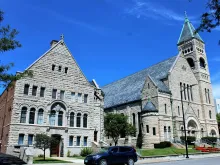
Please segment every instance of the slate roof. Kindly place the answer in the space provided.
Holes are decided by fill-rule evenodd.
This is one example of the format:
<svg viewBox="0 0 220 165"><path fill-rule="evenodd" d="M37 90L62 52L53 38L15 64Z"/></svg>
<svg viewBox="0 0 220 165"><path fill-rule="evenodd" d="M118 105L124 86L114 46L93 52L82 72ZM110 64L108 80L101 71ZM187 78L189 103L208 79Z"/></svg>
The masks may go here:
<svg viewBox="0 0 220 165"><path fill-rule="evenodd" d="M158 111L154 105L151 101L148 101L142 110L142 112L158 112Z"/></svg>
<svg viewBox="0 0 220 165"><path fill-rule="evenodd" d="M170 69L175 61L177 57L177 55L166 60L154 65L150 67L135 73L119 80L105 86L101 88L105 95L104 100L104 108L108 108L122 104L139 100L141 99L141 92L143 88L147 76L151 76L150 77L158 88L160 92L170 93L168 87L160 80L166 78Z"/></svg>
<svg viewBox="0 0 220 165"><path fill-rule="evenodd" d="M194 34L195 29L187 17L185 18L185 22L183 26L182 31L181 33L177 44L179 45L180 44L193 38L195 38L203 42L203 41L199 34L198 33Z"/></svg>

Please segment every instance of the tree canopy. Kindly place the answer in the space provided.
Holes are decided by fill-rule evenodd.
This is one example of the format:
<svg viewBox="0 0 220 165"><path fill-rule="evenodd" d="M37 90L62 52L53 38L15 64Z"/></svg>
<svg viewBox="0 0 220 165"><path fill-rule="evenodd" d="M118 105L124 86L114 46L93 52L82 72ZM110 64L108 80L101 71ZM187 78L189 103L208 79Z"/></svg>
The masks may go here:
<svg viewBox="0 0 220 165"><path fill-rule="evenodd" d="M4 52L13 50L17 48L21 47L21 46L20 42L15 39L18 34L18 32L17 30L12 28L8 25L2 26L2 23L4 19L4 12L0 10L0 53L4 53ZM7 86L9 83L19 79L22 77L27 76L32 76L32 72L30 71L26 71L20 74L15 75L13 74L8 73L8 72L12 66L13 68L14 64L13 63L5 64L1 64L0 62L0 86Z"/></svg>
<svg viewBox="0 0 220 165"><path fill-rule="evenodd" d="M39 148L39 149L43 150L44 154L44 161L45 159L45 152L47 148L48 150L51 146L51 143L58 143L58 141L56 139L45 134L36 134L35 141L35 147Z"/></svg>
<svg viewBox="0 0 220 165"><path fill-rule="evenodd" d="M201 17L201 21L200 25L197 29L196 31L198 32L199 31L204 31L211 32L212 30L213 29L219 26L220 26L220 1L218 0L208 0L207 5L206 4L207 11L203 13Z"/></svg>
<svg viewBox="0 0 220 165"><path fill-rule="evenodd" d="M217 113L216 116L217 121L220 125L220 113Z"/></svg>
<svg viewBox="0 0 220 165"><path fill-rule="evenodd" d="M117 114L109 113L104 118L104 123L105 135L111 137L116 145L117 145L119 137L122 136L124 137L128 135L135 135L136 133L136 128L128 122L128 117L121 114Z"/></svg>

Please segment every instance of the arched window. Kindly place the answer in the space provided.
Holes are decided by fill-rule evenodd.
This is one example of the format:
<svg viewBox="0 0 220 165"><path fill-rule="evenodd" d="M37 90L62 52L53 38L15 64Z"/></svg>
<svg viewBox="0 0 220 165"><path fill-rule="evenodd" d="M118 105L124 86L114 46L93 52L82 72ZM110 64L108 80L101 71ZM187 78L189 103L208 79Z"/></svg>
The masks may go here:
<svg viewBox="0 0 220 165"><path fill-rule="evenodd" d="M186 84L184 82L183 86L184 96L185 101L186 99Z"/></svg>
<svg viewBox="0 0 220 165"><path fill-rule="evenodd" d="M194 62L192 58L187 58L187 61L190 67L192 68L196 67L195 66Z"/></svg>
<svg viewBox="0 0 220 165"><path fill-rule="evenodd" d="M31 108L30 110L29 117L29 124L34 124L35 116L35 108Z"/></svg>
<svg viewBox="0 0 220 165"><path fill-rule="evenodd" d="M182 85L183 87L182 82L180 82L180 94L181 98L183 98L182 91Z"/></svg>
<svg viewBox="0 0 220 165"><path fill-rule="evenodd" d="M150 89L150 84L148 82L148 89Z"/></svg>
<svg viewBox="0 0 220 165"><path fill-rule="evenodd" d="M167 132L167 128L168 127L164 126L164 132Z"/></svg>
<svg viewBox="0 0 220 165"><path fill-rule="evenodd" d="M215 130L211 130L210 134L212 137L216 137L216 131Z"/></svg>
<svg viewBox="0 0 220 165"><path fill-rule="evenodd" d="M190 100L190 89L189 91L190 88L188 84L187 85L187 94L189 102Z"/></svg>
<svg viewBox="0 0 220 165"><path fill-rule="evenodd" d="M89 115L85 114L83 116L83 127L86 128L87 128L87 116Z"/></svg>
<svg viewBox="0 0 220 165"><path fill-rule="evenodd" d="M212 113L210 109L209 111L209 116L211 120L212 118Z"/></svg>
<svg viewBox="0 0 220 165"><path fill-rule="evenodd" d="M70 115L70 127L74 127L74 116L75 118L74 112L71 112Z"/></svg>
<svg viewBox="0 0 220 165"><path fill-rule="evenodd" d="M135 122L136 118L135 120L135 114L134 113L132 114L133 118L133 126L137 125L136 124L136 120Z"/></svg>
<svg viewBox="0 0 220 165"><path fill-rule="evenodd" d="M27 107L22 107L20 121L20 123L26 123L26 117L27 111Z"/></svg>
<svg viewBox="0 0 220 165"><path fill-rule="evenodd" d="M77 121L76 125L77 127L81 127L81 113L78 113L77 116Z"/></svg>
<svg viewBox="0 0 220 165"><path fill-rule="evenodd" d="M200 63L200 67L203 68L205 68L206 64L205 65L205 60L202 58L199 59Z"/></svg>
<svg viewBox="0 0 220 165"><path fill-rule="evenodd" d="M49 121L51 126L55 126L55 122L56 112L53 110L52 110L49 117Z"/></svg>
<svg viewBox="0 0 220 165"><path fill-rule="evenodd" d="M62 126L63 124L63 112L61 110L58 115L58 126Z"/></svg>
<svg viewBox="0 0 220 165"><path fill-rule="evenodd" d="M167 106L168 105L164 104L165 112L166 115L167 113Z"/></svg>
<svg viewBox="0 0 220 165"><path fill-rule="evenodd" d="M172 127L168 126L168 132L171 132L171 128Z"/></svg>
<svg viewBox="0 0 220 165"><path fill-rule="evenodd" d="M43 124L43 114L44 110L43 109L39 109L38 114L37 124Z"/></svg>

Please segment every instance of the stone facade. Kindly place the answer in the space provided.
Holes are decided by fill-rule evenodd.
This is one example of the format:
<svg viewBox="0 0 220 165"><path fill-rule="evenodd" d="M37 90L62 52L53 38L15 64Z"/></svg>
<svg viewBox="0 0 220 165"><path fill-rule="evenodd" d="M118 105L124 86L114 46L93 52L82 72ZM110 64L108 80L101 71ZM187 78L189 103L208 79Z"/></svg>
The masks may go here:
<svg viewBox="0 0 220 165"><path fill-rule="evenodd" d="M33 145L35 135L41 133L56 137L60 141L59 145L53 146L51 150L46 151L47 155L66 156L69 150L72 156L74 154L79 154L81 148L85 146L92 146L94 142L97 147L102 136L103 124L103 96L100 89L93 79L92 83L90 83L83 74L67 47L62 38L60 41L52 41L50 49L30 66L26 70L33 70L33 77L25 77L15 82L14 97L11 112L11 122L8 123L9 128L10 126L6 145L6 149L1 151L11 154L21 145ZM36 149L36 156L43 153L42 151Z"/></svg>
<svg viewBox="0 0 220 165"><path fill-rule="evenodd" d="M219 137L219 133L216 118L216 114L212 92L209 69L204 43L199 35L193 36L193 27L187 18L186 18L178 45L179 53L173 61L173 57L144 70L107 85L102 88L105 94L105 99L104 104L109 104L105 108L105 112L123 113L129 116L129 122L137 127L137 133L136 137L127 137L133 140L123 141L127 138L119 139L119 145L136 145L136 138L139 132L139 126L143 134L143 147L148 148L153 148L154 144L163 141L180 141L180 137L184 135L183 118L183 112L185 115L185 123L187 134L187 136L195 136L197 140L205 136L215 136ZM141 91L141 97L132 102L126 101L121 105L120 102L116 102L111 97L111 91L115 88L120 91L115 91L115 96L120 95L120 93L125 93L130 94L127 89L131 91L139 85L140 75L144 76L144 85L137 91ZM150 101L158 111L152 112L147 112L142 109ZM140 122L134 122L133 119L137 120L138 116L141 118ZM106 138L107 143L112 143L112 140ZM130 85L130 88L124 88L125 84ZM130 83L131 79L135 79L134 84ZM168 92L164 90L164 86L168 88ZM132 99L129 95L126 100ZM181 100L181 92L182 94L182 103ZM122 95L126 98L126 94ZM171 60L172 65L169 64Z"/></svg>

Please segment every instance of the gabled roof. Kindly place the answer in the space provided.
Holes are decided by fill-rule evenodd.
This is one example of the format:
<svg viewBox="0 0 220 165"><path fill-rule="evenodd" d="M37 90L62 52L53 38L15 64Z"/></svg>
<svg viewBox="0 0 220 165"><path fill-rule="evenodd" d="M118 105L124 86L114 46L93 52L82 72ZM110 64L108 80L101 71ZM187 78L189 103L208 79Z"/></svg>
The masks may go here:
<svg viewBox="0 0 220 165"><path fill-rule="evenodd" d="M180 36L177 44L177 45L181 45L180 44L189 40L193 38L195 38L203 42L203 41L199 34L197 33L195 33L195 29L187 17L186 15L185 20Z"/></svg>
<svg viewBox="0 0 220 165"><path fill-rule="evenodd" d="M142 112L158 112L158 111L154 105L149 99L148 101L142 110Z"/></svg>
<svg viewBox="0 0 220 165"><path fill-rule="evenodd" d="M170 93L170 91L168 87L163 83L162 79L167 78L168 73L173 64L177 57L177 55L166 60L138 72L107 85L101 88L103 91L105 95L104 100L104 107L107 108L113 107L122 104L139 100L141 100L141 93L145 82L148 75L151 79L158 88L159 91L162 92L166 93Z"/></svg>

